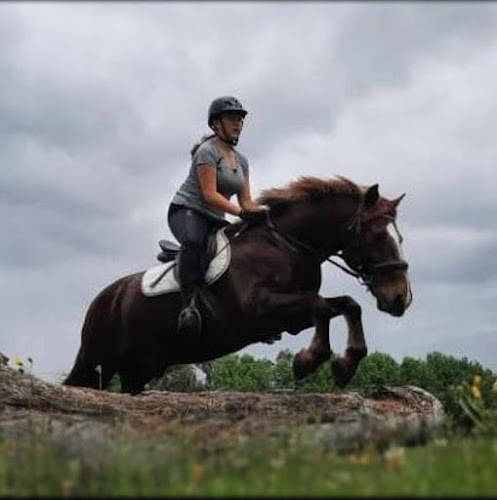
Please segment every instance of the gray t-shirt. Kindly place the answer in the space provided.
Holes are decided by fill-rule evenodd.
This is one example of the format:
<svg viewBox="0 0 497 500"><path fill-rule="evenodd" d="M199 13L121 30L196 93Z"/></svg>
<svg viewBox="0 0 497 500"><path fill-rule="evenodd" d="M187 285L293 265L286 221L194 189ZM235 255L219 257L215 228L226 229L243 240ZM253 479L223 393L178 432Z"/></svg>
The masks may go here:
<svg viewBox="0 0 497 500"><path fill-rule="evenodd" d="M198 147L193 156L189 174L184 182L173 197L172 202L173 203L195 209L205 214L221 220L225 220L225 212L217 209L204 200L198 176L197 167L202 164L209 164L216 168L217 176L217 190L224 197L229 200L233 194L240 195L245 181L249 173L249 169L248 162L245 156L235 150L237 161L237 168L233 169L228 165L215 145L212 139L208 139Z"/></svg>

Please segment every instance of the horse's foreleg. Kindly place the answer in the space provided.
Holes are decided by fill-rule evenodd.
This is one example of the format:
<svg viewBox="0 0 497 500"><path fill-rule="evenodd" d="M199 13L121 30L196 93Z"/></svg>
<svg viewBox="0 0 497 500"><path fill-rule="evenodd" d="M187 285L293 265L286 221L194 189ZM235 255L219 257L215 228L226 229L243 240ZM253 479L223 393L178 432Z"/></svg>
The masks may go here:
<svg viewBox="0 0 497 500"><path fill-rule="evenodd" d="M331 354L331 349L329 339L329 318L324 321L319 319L315 323L315 333L308 348L304 348L295 355L293 362L293 372L296 379L300 379L305 377L316 370L319 366L329 358Z"/></svg>
<svg viewBox="0 0 497 500"><path fill-rule="evenodd" d="M300 351L294 358L293 367L294 376L298 379L302 378L313 372L325 361L330 358L331 352L329 335L330 319L344 314L348 327L348 338L345 356L341 357L334 361L332 366L335 383L340 387L344 387L354 375L359 362L367 353L361 318L361 307L355 300L348 296L326 298L313 294L290 294L272 293L264 297L265 308L280 325L284 325L283 329L292 333L297 332L314 325L315 333L309 347Z"/></svg>
<svg viewBox="0 0 497 500"><path fill-rule="evenodd" d="M331 351L329 341L329 326L330 318L341 313L328 303L327 299L313 293L297 294L270 293L264 296L263 306L270 319L264 316L260 318L261 324L267 321L274 325L277 325L278 331L287 331L292 334L296 334L304 329L315 326L315 334L309 348L301 350L294 358L293 367L294 376L298 379L302 378L313 372L316 368L330 357Z"/></svg>
<svg viewBox="0 0 497 500"><path fill-rule="evenodd" d="M332 310L339 311L346 319L348 330L347 347L344 356L334 360L332 364L333 377L337 387L344 388L354 375L357 369L360 360L366 356L367 350L361 318L362 314L361 307L355 300L348 296L340 296L342 297L328 298L326 300Z"/></svg>
<svg viewBox="0 0 497 500"><path fill-rule="evenodd" d="M316 330L309 347L301 350L295 357L293 366L294 374L297 379L305 377L317 369L331 354L329 335L329 319L342 315L346 318L348 329L347 349L344 356L333 361L332 366L334 380L338 387L343 387L348 383L355 373L360 360L367 354L367 349L364 336L361 317L361 307L355 300L348 296L329 298L324 299L328 305L327 313L320 318L316 317L314 323Z"/></svg>
<svg viewBox="0 0 497 500"><path fill-rule="evenodd" d="M303 349L295 356L293 364L293 371L296 379L300 379L315 371L322 363L328 360L332 352L330 345L330 319L339 315L343 314L343 307L340 301L334 303L334 299L326 299L322 298L327 307L322 307L317 310L313 316L313 323L315 327L315 332L309 347Z"/></svg>

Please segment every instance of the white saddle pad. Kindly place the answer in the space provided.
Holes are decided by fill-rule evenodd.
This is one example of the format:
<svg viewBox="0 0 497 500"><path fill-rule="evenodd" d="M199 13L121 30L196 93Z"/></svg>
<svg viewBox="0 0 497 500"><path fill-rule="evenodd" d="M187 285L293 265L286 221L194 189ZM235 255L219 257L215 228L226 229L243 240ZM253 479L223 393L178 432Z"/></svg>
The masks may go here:
<svg viewBox="0 0 497 500"><path fill-rule="evenodd" d="M153 267L145 271L142 277L141 286L142 293L147 296L152 296L179 291L180 287L174 275L174 267L176 267L176 261L171 261ZM204 277L207 284L211 284L222 276L229 266L231 254L229 241L224 233L224 229L220 229L216 235L216 253L219 252L211 261Z"/></svg>

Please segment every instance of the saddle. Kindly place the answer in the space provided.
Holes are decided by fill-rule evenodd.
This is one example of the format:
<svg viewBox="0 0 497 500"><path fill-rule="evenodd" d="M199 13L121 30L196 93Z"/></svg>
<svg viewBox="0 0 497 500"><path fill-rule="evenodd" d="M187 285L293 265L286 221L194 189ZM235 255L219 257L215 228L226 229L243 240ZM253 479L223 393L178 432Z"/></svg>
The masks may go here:
<svg viewBox="0 0 497 500"><path fill-rule="evenodd" d="M160 240L158 243L161 250L157 255L157 259L161 262L166 263L171 261L175 259L180 250L180 246L176 243L168 240Z"/></svg>
<svg viewBox="0 0 497 500"><path fill-rule="evenodd" d="M157 255L157 259L161 262L166 263L173 261L176 261L181 247L175 242L168 240L159 240L158 244L161 250ZM204 274L207 269L211 260L215 257L217 249L217 237L215 233L209 235L208 239L207 250L202 257L202 267ZM174 269L174 273L177 280L177 274L178 266L176 265Z"/></svg>
<svg viewBox="0 0 497 500"><path fill-rule="evenodd" d="M179 291L180 289L177 277L177 258L179 254L180 247L177 243L166 240L159 240L159 246L161 250L157 256L157 258L161 263L145 271L141 283L141 289L143 294L149 296L161 295L161 294ZM231 255L229 242L222 227L217 233L211 235L209 238L207 251L203 257L202 266L204 270L204 280L207 285L215 281L221 277L227 269L230 263Z"/></svg>

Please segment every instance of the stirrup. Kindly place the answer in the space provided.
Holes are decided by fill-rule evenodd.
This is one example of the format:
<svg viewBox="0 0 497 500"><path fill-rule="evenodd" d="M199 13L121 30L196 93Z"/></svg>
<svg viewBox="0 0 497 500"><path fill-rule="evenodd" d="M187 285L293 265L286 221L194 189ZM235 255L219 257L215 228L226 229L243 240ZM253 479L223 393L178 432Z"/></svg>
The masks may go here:
<svg viewBox="0 0 497 500"><path fill-rule="evenodd" d="M180 313L178 317L178 331L182 334L200 334L202 327L202 319L199 311L194 305L190 304L183 309Z"/></svg>

